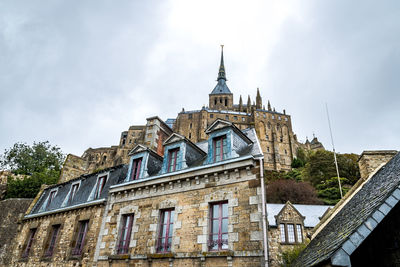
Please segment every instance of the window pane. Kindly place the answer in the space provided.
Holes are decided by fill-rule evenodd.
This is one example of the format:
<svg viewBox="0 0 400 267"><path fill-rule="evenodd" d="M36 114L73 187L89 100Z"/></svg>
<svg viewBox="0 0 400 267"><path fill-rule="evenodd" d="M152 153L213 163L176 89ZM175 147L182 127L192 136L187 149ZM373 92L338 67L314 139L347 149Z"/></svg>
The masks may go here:
<svg viewBox="0 0 400 267"><path fill-rule="evenodd" d="M219 221L217 220L213 220L212 229L212 233L215 234L219 232Z"/></svg>
<svg viewBox="0 0 400 267"><path fill-rule="evenodd" d="M297 241L299 242L303 242L302 233L301 225L299 224L296 225L297 237Z"/></svg>
<svg viewBox="0 0 400 267"><path fill-rule="evenodd" d="M213 218L218 218L219 216L219 205L217 204L215 205L213 205Z"/></svg>
<svg viewBox="0 0 400 267"><path fill-rule="evenodd" d="M280 228L281 242L286 242L285 230L285 226L284 224L280 224Z"/></svg>
<svg viewBox="0 0 400 267"><path fill-rule="evenodd" d="M227 233L228 231L228 219L224 219L222 220L221 231L223 233Z"/></svg>
<svg viewBox="0 0 400 267"><path fill-rule="evenodd" d="M173 224L170 224L169 227L169 237L172 237L173 231Z"/></svg>
<svg viewBox="0 0 400 267"><path fill-rule="evenodd" d="M292 224L287 224L288 237L288 241L289 243L293 243L295 242L294 229L294 225Z"/></svg>
<svg viewBox="0 0 400 267"><path fill-rule="evenodd" d="M170 223L173 223L174 219L174 210L171 210L170 213Z"/></svg>
<svg viewBox="0 0 400 267"><path fill-rule="evenodd" d="M228 203L224 203L223 205L222 203L222 216L224 217L228 217Z"/></svg>

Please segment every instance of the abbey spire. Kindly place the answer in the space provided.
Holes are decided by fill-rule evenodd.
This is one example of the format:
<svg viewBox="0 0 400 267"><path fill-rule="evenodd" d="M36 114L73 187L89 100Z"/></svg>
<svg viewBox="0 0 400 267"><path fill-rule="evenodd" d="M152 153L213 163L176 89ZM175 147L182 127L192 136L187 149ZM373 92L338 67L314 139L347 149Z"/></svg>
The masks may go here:
<svg viewBox="0 0 400 267"><path fill-rule="evenodd" d="M217 81L221 80L219 79L224 79L226 82L226 76L224 64L223 51L223 49L224 45L221 45L221 57L219 71Z"/></svg>

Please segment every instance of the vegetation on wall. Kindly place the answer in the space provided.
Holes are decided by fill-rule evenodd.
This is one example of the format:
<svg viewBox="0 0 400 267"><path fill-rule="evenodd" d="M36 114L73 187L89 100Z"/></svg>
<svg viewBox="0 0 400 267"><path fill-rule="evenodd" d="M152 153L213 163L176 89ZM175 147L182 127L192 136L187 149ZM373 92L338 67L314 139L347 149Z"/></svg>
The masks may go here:
<svg viewBox="0 0 400 267"><path fill-rule="evenodd" d="M16 175L23 175L18 177L8 176L6 198L34 198L39 191L42 184L53 184L57 183L61 170L64 159L64 156L59 147L53 146L47 141L43 142L34 142L33 145L28 145L24 143L17 143L12 147L6 150L0 157L0 169L7 170Z"/></svg>
<svg viewBox="0 0 400 267"><path fill-rule="evenodd" d="M334 162L334 156L333 152L324 150L306 151L300 148L297 152L297 156L292 163L292 170L288 172L284 172L266 171L266 176L268 180L267 191L267 198L269 203L284 203L289 200L293 203L304 204L322 204L335 205L340 199L340 194L336 170ZM343 196L360 178L359 168L357 163L358 155L354 154L337 154L337 158L341 183L343 192Z"/></svg>

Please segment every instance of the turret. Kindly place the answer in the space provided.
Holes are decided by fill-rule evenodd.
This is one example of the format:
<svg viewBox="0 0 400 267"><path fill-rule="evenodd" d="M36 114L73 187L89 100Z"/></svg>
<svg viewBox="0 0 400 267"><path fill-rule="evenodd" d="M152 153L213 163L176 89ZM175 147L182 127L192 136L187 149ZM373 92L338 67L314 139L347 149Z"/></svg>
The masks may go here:
<svg viewBox="0 0 400 267"><path fill-rule="evenodd" d="M259 88L257 88L256 104L256 109L262 109L262 100L259 90Z"/></svg>

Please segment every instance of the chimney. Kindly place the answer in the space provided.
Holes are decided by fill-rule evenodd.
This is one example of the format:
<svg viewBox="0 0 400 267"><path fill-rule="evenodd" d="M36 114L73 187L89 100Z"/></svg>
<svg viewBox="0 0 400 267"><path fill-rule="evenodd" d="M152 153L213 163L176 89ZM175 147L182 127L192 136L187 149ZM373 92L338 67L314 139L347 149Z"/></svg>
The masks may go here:
<svg viewBox="0 0 400 267"><path fill-rule="evenodd" d="M397 150L374 150L372 151L363 151L358 160L358 163L360 171L361 179L366 180L372 173L383 165L384 165L390 160L397 154Z"/></svg>

